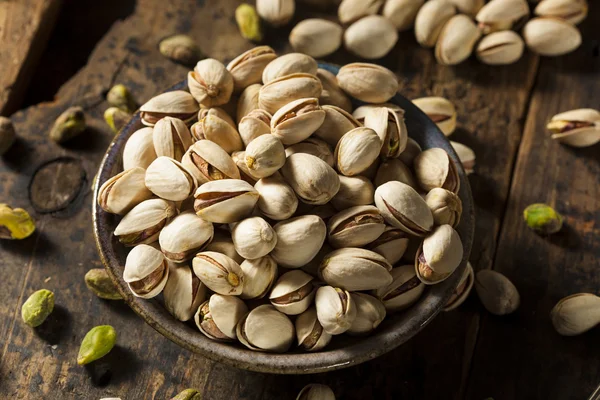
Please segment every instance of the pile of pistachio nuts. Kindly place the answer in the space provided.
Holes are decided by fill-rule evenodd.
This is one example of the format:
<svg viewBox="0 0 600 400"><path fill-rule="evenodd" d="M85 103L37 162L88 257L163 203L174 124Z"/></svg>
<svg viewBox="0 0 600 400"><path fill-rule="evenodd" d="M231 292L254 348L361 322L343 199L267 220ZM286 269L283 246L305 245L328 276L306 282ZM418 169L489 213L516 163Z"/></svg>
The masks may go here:
<svg viewBox="0 0 600 400"><path fill-rule="evenodd" d="M461 217L460 181L455 164L441 147L424 150L408 135L402 108L388 102L399 90L396 75L378 64L352 63L341 68L337 76L320 68L312 57L297 52L278 57L269 46L250 49L226 65L214 59L201 60L188 74L188 91L170 91L152 98L139 109L143 127L131 135L123 150L123 171L105 182L98 191L98 204L107 212L123 215L113 233L122 244L132 248L127 256L123 276L134 296L147 299L162 295L166 309L180 321L194 320L199 330L209 338L221 341L238 341L254 351L287 352L294 342L307 351L321 350L337 334L365 335L375 330L387 314L405 310L417 301L427 286L446 280L460 264L464 254L461 240L455 229ZM456 306L465 298L460 291L472 285L472 268L451 303ZM353 110L351 97L367 103Z"/></svg>

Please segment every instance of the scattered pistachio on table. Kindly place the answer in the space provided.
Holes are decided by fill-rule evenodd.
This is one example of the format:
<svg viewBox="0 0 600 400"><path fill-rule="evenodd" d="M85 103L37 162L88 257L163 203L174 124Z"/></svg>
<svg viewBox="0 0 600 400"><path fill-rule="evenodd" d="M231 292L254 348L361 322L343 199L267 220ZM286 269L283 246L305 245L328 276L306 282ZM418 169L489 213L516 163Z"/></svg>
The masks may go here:
<svg viewBox="0 0 600 400"><path fill-rule="evenodd" d="M179 34L165 38L159 42L159 50L162 55L178 63L185 65L192 65L198 61L202 56L199 48L194 39L187 35Z"/></svg>
<svg viewBox="0 0 600 400"><path fill-rule="evenodd" d="M122 296L104 268L96 268L88 271L85 276L84 280L86 285L94 294L100 298L110 300L121 300Z"/></svg>
<svg viewBox="0 0 600 400"><path fill-rule="evenodd" d="M86 128L85 114L82 108L78 106L70 107L61 114L56 120L49 134L50 139L58 143L62 143L67 141L82 133Z"/></svg>
<svg viewBox="0 0 600 400"><path fill-rule="evenodd" d="M109 325L101 325L93 328L86 334L81 344L77 359L77 363L80 365L85 365L90 363L103 357L112 350L116 342L117 334L114 328Z"/></svg>
<svg viewBox="0 0 600 400"><path fill-rule="evenodd" d="M421 98L413 99L413 103L419 108L438 126L445 136L449 136L456 130L457 112L455 106L451 101L442 97L425 97Z"/></svg>
<svg viewBox="0 0 600 400"><path fill-rule="evenodd" d="M304 387L297 396L296 400L335 400L335 394L329 386L321 384L309 384Z"/></svg>
<svg viewBox="0 0 600 400"><path fill-rule="evenodd" d="M10 119L2 116L0 116L0 156L4 155L7 151L14 143L16 140L16 133L13 125Z"/></svg>
<svg viewBox="0 0 600 400"><path fill-rule="evenodd" d="M189 388L191 389L186 389L181 392L171 399L172 400L202 400L202 396L201 392L196 389L195 389Z"/></svg>
<svg viewBox="0 0 600 400"><path fill-rule="evenodd" d="M289 42L295 50L313 57L324 57L336 51L341 46L343 31L342 27L335 23L324 19L312 18L314 19L306 19L297 24L292 30L289 37Z"/></svg>
<svg viewBox="0 0 600 400"><path fill-rule="evenodd" d="M588 7L587 0L541 0L534 9L534 14L539 16L552 17L563 19L572 24L578 24L585 19L588 13Z"/></svg>
<svg viewBox="0 0 600 400"><path fill-rule="evenodd" d="M261 42L263 38L263 31L260 19L255 7L247 3L243 3L236 8L235 15L235 19L241 34L245 38L254 42Z"/></svg>
<svg viewBox="0 0 600 400"><path fill-rule="evenodd" d="M551 138L567 145L575 147L588 147L600 142L600 112L593 109L577 109L560 113L552 117L551 121L547 124L547 128L552 134Z"/></svg>
<svg viewBox="0 0 600 400"><path fill-rule="evenodd" d="M104 113L104 117L105 121L114 133L118 133L127 123L132 117L132 115L125 111L117 107L111 107L106 109Z"/></svg>
<svg viewBox="0 0 600 400"><path fill-rule="evenodd" d="M107 101L110 106L119 108L124 111L131 114L136 110L137 106L135 100L126 86L122 84L117 84L111 88L108 92L106 96Z"/></svg>
<svg viewBox="0 0 600 400"><path fill-rule="evenodd" d="M276 27L285 25L293 18L295 11L295 0L256 0L256 9L261 18L270 24Z"/></svg>
<svg viewBox="0 0 600 400"><path fill-rule="evenodd" d="M484 307L491 313L497 315L505 315L513 312L520 306L520 295L514 284L505 276L497 271L489 270L481 270L476 274L474 283L476 291Z"/></svg>
<svg viewBox="0 0 600 400"><path fill-rule="evenodd" d="M544 56L559 56L570 53L579 47L582 41L581 33L574 25L562 19L550 17L538 17L532 19L526 23L522 31L523 38L528 48L534 52Z"/></svg>
<svg viewBox="0 0 600 400"><path fill-rule="evenodd" d="M591 329L600 323L600 297L590 293L579 293L564 298L559 301L552 310L550 315L553 326L559 334L566 336L573 336L581 334Z"/></svg>
<svg viewBox="0 0 600 400"><path fill-rule="evenodd" d="M26 210L19 208L12 208L6 204L0 203L0 239L24 239L30 236L36 230L35 222Z"/></svg>
<svg viewBox="0 0 600 400"><path fill-rule="evenodd" d="M41 325L52 312L54 308L54 292L45 289L41 289L33 293L22 305L21 314L23 320L28 326L35 327Z"/></svg>
<svg viewBox="0 0 600 400"><path fill-rule="evenodd" d="M557 232L561 230L563 223L563 217L549 205L537 203L529 206L524 210L523 215L525 221L530 228L543 235L549 235Z"/></svg>

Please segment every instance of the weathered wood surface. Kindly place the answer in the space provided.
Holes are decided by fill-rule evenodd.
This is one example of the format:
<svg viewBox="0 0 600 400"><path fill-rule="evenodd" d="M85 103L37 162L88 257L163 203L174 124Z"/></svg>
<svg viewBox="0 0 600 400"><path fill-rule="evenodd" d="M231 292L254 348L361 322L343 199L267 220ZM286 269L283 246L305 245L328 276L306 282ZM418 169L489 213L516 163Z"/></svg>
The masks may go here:
<svg viewBox="0 0 600 400"><path fill-rule="evenodd" d="M112 134L102 121L103 95L116 81L130 87L140 103L184 77L187 69L162 58L155 47L160 37L181 31L196 37L205 55L226 61L252 46L238 35L232 16L238 0L178 1L139 0L135 12L124 21L116 23L91 55L88 65L59 90L54 103L29 108L13 116L20 138L12 153L0 163L0 200L29 209L38 219L38 234L22 242L0 242L0 280L4 288L0 293L0 398L25 399L41 395L46 398L87 399L116 396L126 399L165 399L187 387L201 388L206 399L292 399L304 384L315 381L330 384L340 399L480 399L585 398L599 377L593 333L574 339L561 339L552 329L546 316L556 299L579 290L594 291L599 277L590 274L597 266L598 185L597 148L574 152L549 141L543 127L546 118L562 109L593 105L598 76L597 47L594 54L593 29L600 22L586 21L585 47L567 59L542 60L537 82L538 58L528 53L519 63L508 67L486 67L473 60L453 69L437 65L430 51L418 48L410 32L403 34L395 50L381 62L398 73L404 96L444 95L458 105L460 128L453 138L474 148L478 157L477 173L471 177L477 207L477 239L471 259L475 269L496 267L513 279L523 294L523 307L511 318L492 318L483 311L474 295L458 311L442 314L411 342L378 359L350 369L314 376L274 376L247 372L217 364L183 350L155 332L123 304L98 300L84 287L83 276L89 268L101 266L93 242L89 185ZM554 202L567 216L571 229L549 241L528 232L519 219L523 206L534 201ZM118 346L106 359L86 369L75 364L79 343L89 328L102 323L111 323L119 333ZM67 106L77 104L85 106L90 127L84 136L61 148L45 138L54 118ZM57 311L36 331L20 322L20 307L27 295L43 286L56 292ZM284 52L288 28L269 32L269 44ZM28 186L40 164L63 157L38 174L29 196ZM342 64L354 59L342 50L326 60ZM57 212L41 213L51 203ZM297 19L309 14L301 11Z"/></svg>

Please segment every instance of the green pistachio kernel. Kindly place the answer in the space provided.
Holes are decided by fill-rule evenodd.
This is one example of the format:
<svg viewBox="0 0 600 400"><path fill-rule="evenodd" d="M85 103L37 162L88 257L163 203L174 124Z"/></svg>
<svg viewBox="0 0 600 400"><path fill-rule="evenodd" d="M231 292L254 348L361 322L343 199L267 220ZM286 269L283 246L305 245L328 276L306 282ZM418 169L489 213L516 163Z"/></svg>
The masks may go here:
<svg viewBox="0 0 600 400"><path fill-rule="evenodd" d="M125 124L130 120L132 116L128 113L119 108L115 107L109 107L104 113L104 118L106 122L113 131L114 133L118 133Z"/></svg>
<svg viewBox="0 0 600 400"><path fill-rule="evenodd" d="M541 234L547 235L555 233L561 230L563 222L563 217L551 207L545 204L532 204L525 209L523 213L524 218L528 226L532 229Z"/></svg>
<svg viewBox="0 0 600 400"><path fill-rule="evenodd" d="M112 300L120 300L122 297L105 269L101 268L96 268L88 271L85 276L85 282L87 287L97 296L103 299Z"/></svg>
<svg viewBox="0 0 600 400"><path fill-rule="evenodd" d="M54 292L45 289L41 289L33 293L23 304L21 312L23 321L29 326L34 327L41 325L52 312L54 308Z"/></svg>
<svg viewBox="0 0 600 400"><path fill-rule="evenodd" d="M260 19L255 8L251 5L247 4L240 4L235 11L235 18L242 36L247 39L256 42L262 41L263 35Z"/></svg>
<svg viewBox="0 0 600 400"><path fill-rule="evenodd" d="M35 230L35 222L28 212L20 208L11 209L7 204L0 203L0 239L23 239L29 237Z"/></svg>
<svg viewBox="0 0 600 400"><path fill-rule="evenodd" d="M87 333L82 342L77 359L77 363L80 365L84 365L101 358L110 352L116 343L117 335L115 329L109 325L101 325L93 328Z"/></svg>
<svg viewBox="0 0 600 400"><path fill-rule="evenodd" d="M121 84L117 84L110 89L106 96L106 100L110 106L119 108L120 109L127 113L132 113L137 109L136 103L131 94L125 85Z"/></svg>
<svg viewBox="0 0 600 400"><path fill-rule="evenodd" d="M50 133L50 138L57 143L62 143L73 138L83 132L86 128L85 114L81 107L70 107L61 114L56 120Z"/></svg>
<svg viewBox="0 0 600 400"><path fill-rule="evenodd" d="M178 394L170 400L201 400L202 397L199 391L195 389L186 389Z"/></svg>

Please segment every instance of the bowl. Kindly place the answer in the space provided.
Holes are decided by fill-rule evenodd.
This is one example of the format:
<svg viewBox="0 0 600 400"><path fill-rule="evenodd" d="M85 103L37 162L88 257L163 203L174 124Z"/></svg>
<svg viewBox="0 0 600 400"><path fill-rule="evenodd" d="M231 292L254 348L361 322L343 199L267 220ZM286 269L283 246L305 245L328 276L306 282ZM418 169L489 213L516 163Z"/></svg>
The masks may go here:
<svg viewBox="0 0 600 400"><path fill-rule="evenodd" d="M474 229L474 208L469 182L456 154L449 142L435 124L420 110L408 100L397 94L391 101L404 109L409 135L420 144L423 149L439 147L447 151L457 168L460 178L460 197L464 206L461 222L457 229L464 245L464 256L461 265L449 278L439 284L427 288L419 301L408 310L398 314L389 315L371 335L366 337L347 337L343 335L335 338L330 345L321 351L309 353L303 352L276 354L252 351L239 344L222 343L211 340L199 332L193 323L183 323L172 317L158 299L145 300L132 295L122 277L125 262L126 250L112 235L120 217L102 211L97 205L98 190L103 183L122 169L122 154L125 143L134 131L142 127L138 111L111 143L101 163L94 189L93 212L94 233L99 254L108 273L117 286L127 304L152 327L164 336L182 347L224 364L257 372L284 374L297 374L320 373L349 367L375 358L395 348L408 340L425 327L441 310L458 284L471 251ZM321 62L320 67L337 74L339 67ZM183 81L168 90L184 90L188 85Z"/></svg>

